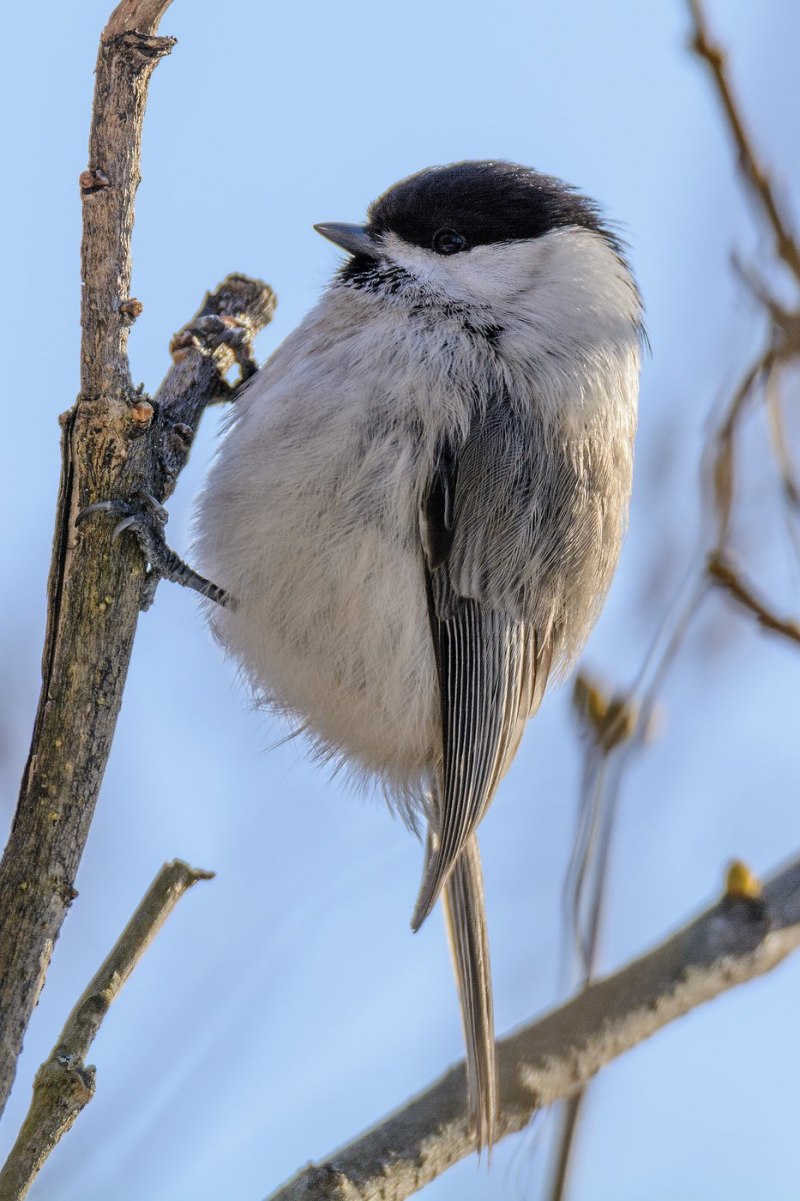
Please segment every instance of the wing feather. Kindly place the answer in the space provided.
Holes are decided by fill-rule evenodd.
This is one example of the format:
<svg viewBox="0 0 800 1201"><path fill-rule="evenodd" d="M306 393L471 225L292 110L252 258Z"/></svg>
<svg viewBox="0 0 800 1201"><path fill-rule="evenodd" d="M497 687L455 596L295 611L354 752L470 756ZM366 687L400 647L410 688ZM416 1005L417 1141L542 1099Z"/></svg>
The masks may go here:
<svg viewBox="0 0 800 1201"><path fill-rule="evenodd" d="M442 760L432 800L423 877L412 920L414 930L421 926L443 889L445 914L458 985L467 1050L467 1075L470 1113L478 1147L492 1146L496 1130L497 1090L490 967L476 829L518 747L526 721L541 701L552 657L552 645L526 617L525 582L530 559L529 530L530 481L526 487L526 457L531 451L507 407L500 403L478 423L459 452L444 446L420 510L420 528L430 624L441 699Z"/></svg>
<svg viewBox="0 0 800 1201"><path fill-rule="evenodd" d="M523 530L526 522L513 508L515 485L524 505L527 491L518 485L525 472L525 448L508 406L499 404L479 422L459 454L450 447L443 449L421 511L420 530L424 555L430 619L441 697L442 775L435 815L436 829L412 920L416 930L431 910L455 862L487 810L496 789L519 744L526 719L538 705L545 687L551 652L525 617L519 598L528 561L524 538L520 537L516 578L508 528ZM502 531L500 561L493 561L492 531ZM466 580L480 581L479 595L464 596ZM451 559L455 547L458 553L458 567L454 581Z"/></svg>

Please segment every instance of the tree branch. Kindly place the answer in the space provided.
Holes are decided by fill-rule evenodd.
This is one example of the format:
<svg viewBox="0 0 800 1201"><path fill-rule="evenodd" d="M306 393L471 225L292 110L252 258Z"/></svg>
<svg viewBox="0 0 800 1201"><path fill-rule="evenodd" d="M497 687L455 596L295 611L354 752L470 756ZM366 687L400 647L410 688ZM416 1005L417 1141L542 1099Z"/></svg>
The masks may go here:
<svg viewBox="0 0 800 1201"><path fill-rule="evenodd" d="M800 247L781 212L768 175L759 162L728 78L726 56L721 46L711 39L701 0L687 0L693 25L692 49L709 66L737 151L740 170L773 231L777 253L800 282Z"/></svg>
<svg viewBox="0 0 800 1201"><path fill-rule="evenodd" d="M775 384L778 367L800 353L800 315L794 307L788 310L770 292L757 271L741 266L734 257L734 268L769 316L767 347L747 368L706 445L702 460L717 533L714 548L693 566L688 608L682 591L665 626L674 623L673 634L661 655L648 650L639 678L628 698L639 711L638 726L648 725L654 711L657 684L669 666L712 583L724 589L765 628L796 642L800 639L799 623L778 618L733 569L727 555L736 496L738 443L746 407L758 399L766 402L770 417L774 451L787 508L796 508L798 493L781 419L780 402ZM762 167L744 117L731 87L726 57L709 33L702 0L687 0L693 28L689 49L709 66L727 125L738 152L739 179L756 203L756 213L768 226L777 254L800 281L800 249L785 215L781 212L768 174ZM601 839L581 841L580 827L574 855L580 855L581 871L576 875L573 928L584 957L584 984L592 977L592 951L597 943L601 897L606 873ZM592 762L603 743L604 729L596 714L586 713L593 718L595 742L589 746L581 800L581 813L595 811L594 825L602 829L608 843L625 765L640 739L634 737L608 771ZM560 1201L567 1196L571 1163L584 1093L578 1091L564 1106L547 1196L548 1201ZM578 901L588 878L594 894L584 916ZM800 542L790 512L786 527L799 552ZM652 676L648 689L641 691L645 676ZM600 716L605 719L605 705L601 705Z"/></svg>
<svg viewBox="0 0 800 1201"><path fill-rule="evenodd" d="M111 549L111 523L97 520L75 527L76 514L92 503L146 492L161 500L168 495L187 456L197 419L207 403L230 391L222 377L235 358L247 366L247 347L254 332L268 322L275 301L267 285L232 276L206 304L176 352L177 361L153 403L132 388L126 352L128 328L140 307L130 299L130 241L139 168L141 129L149 77L159 58L171 49L172 40L153 37L168 0L123 0L100 38L88 168L80 178L83 203L81 393L73 409L62 418L62 471L48 589L48 615L42 666L42 688L16 814L0 872L0 1114L9 1094L25 1029L35 1006L65 913L75 894L74 881L91 822L116 723L142 599L146 565L134 541L125 539Z"/></svg>
<svg viewBox="0 0 800 1201"><path fill-rule="evenodd" d="M760 895L731 886L719 902L652 951L612 975L593 984L563 1006L498 1043L501 1106L497 1138L522 1130L536 1110L577 1093L602 1067L678 1017L733 986L769 971L800 945L800 862L799 858L772 878ZM320 1164L307 1166L268 1199L275 1201L402 1201L474 1150L466 1110L463 1062L402 1108Z"/></svg>
<svg viewBox="0 0 800 1201"><path fill-rule="evenodd" d="M780 635L796 644L800 644L800 622L792 619L782 619L772 612L767 606L741 578L728 559L718 552L713 552L709 557L707 565L708 574L715 584L725 589L732 598L743 608L753 614L762 628Z"/></svg>
<svg viewBox="0 0 800 1201"><path fill-rule="evenodd" d="M0 1175L0 1201L22 1201L48 1156L95 1094L95 1068L84 1063L90 1047L108 1010L164 922L185 892L198 881L213 878L213 873L193 868L179 859L162 867L110 953L88 985L69 1016L51 1053L36 1073L31 1106Z"/></svg>
<svg viewBox="0 0 800 1201"><path fill-rule="evenodd" d="M106 26L105 35L109 37L131 31L147 34L155 34L162 17L170 5L171 0L121 0L113 12Z"/></svg>
<svg viewBox="0 0 800 1201"><path fill-rule="evenodd" d="M128 28L118 31L117 9L101 37L97 60L88 167L79 178L83 209L83 233L81 251L81 326L82 330L81 389L82 402L101 401L111 406L113 415L120 419L132 388L126 350L130 327L142 308L131 304L131 246L135 197L140 181L141 134L150 76L160 59L170 53L176 41L134 28L140 7L145 10L145 30L154 29L150 4L130 4ZM160 3L159 10L165 10L168 3Z"/></svg>
<svg viewBox="0 0 800 1201"><path fill-rule="evenodd" d="M730 533L736 478L736 441L740 423L746 406L763 380L768 379L775 363L775 354L771 346L749 366L728 401L722 418L704 457L709 464L717 534L716 539L717 548L722 552L726 546Z"/></svg>

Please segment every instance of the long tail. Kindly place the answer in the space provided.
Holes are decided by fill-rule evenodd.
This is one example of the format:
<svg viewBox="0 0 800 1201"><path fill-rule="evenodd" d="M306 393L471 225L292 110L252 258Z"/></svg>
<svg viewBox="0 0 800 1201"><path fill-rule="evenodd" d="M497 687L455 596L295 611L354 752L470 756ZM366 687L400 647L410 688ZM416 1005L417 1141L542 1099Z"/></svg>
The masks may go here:
<svg viewBox="0 0 800 1201"><path fill-rule="evenodd" d="M477 839L473 833L456 861L443 889L443 899L446 923L459 993L467 1054L467 1080L470 1115L479 1152L485 1147L490 1151L495 1138L498 1098L492 992L482 873Z"/></svg>

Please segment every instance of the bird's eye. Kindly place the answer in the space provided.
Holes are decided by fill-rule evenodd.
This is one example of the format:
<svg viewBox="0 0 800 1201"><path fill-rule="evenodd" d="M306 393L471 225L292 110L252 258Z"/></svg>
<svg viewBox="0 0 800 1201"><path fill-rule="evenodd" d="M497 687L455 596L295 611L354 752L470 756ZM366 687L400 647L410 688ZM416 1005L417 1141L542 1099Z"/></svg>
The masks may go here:
<svg viewBox="0 0 800 1201"><path fill-rule="evenodd" d="M437 231L434 235L432 241L432 247L436 253L444 255L451 255L460 252L466 248L466 239L459 233L451 229L444 228Z"/></svg>

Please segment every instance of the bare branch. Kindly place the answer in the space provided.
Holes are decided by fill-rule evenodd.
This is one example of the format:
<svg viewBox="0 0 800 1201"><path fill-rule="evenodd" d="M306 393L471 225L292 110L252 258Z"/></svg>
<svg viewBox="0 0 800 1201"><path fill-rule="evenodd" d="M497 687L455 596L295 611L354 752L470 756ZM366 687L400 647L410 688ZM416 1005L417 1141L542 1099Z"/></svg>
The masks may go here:
<svg viewBox="0 0 800 1201"><path fill-rule="evenodd" d="M567 1190L574 1161L577 1144L577 1134L587 1095L587 1089L583 1088L572 1096L564 1103L558 1142L554 1159L555 1166L547 1195L547 1201L560 1201L568 1195Z"/></svg>
<svg viewBox="0 0 800 1201"><path fill-rule="evenodd" d="M800 945L800 858L774 876L759 896L737 890L726 892L721 900L661 945L613 975L594 983L567 1004L498 1043L502 1106L498 1122L498 1138L523 1129L537 1109L573 1095L605 1065L680 1016L738 984L769 971ZM466 1110L463 1062L394 1114L320 1164L307 1167L269 1197L273 1201L402 1201L474 1150Z"/></svg>
<svg viewBox="0 0 800 1201"><path fill-rule="evenodd" d="M31 1106L0 1175L0 1201L22 1201L48 1156L95 1094L95 1068L84 1061L106 1014L138 962L181 897L197 881L213 878L213 873L193 868L178 859L162 867L110 953L88 985L72 1011L50 1055L40 1067L35 1077Z"/></svg>
<svg viewBox="0 0 800 1201"><path fill-rule="evenodd" d="M83 234L81 252L81 397L84 403L98 402L119 420L124 419L131 386L127 354L128 333L142 305L131 307L131 243L136 192L139 186L141 133L150 77L159 60L172 51L175 39L154 37L154 0L128 3L124 31L118 7L101 36L97 62L88 166L79 179L83 208ZM140 15L145 28L136 27ZM165 11L166 2L156 6ZM119 439L121 431L112 429Z"/></svg>
<svg viewBox="0 0 800 1201"><path fill-rule="evenodd" d="M73 409L62 418L62 468L48 590L48 618L42 667L42 689L16 814L0 870L0 1113L8 1097L25 1028L35 1006L65 913L75 894L74 881L91 822L116 723L145 583L145 563L134 541L123 540L112 549L109 522L87 522L76 531L75 518L89 504L143 492L163 501L184 464L202 408L226 392L223 374L236 357L246 369L251 335L268 321L275 301L267 285L231 276L207 302L154 403L132 388L126 352L128 328L138 309L130 296L130 242L147 84L154 66L173 42L153 36L167 0L127 0L118 6L100 40L90 143L90 162L80 179L83 201L81 394Z"/></svg>
<svg viewBox="0 0 800 1201"><path fill-rule="evenodd" d="M772 423L773 446L788 509L797 503L797 492L775 387L776 368L800 354L800 315L777 302L757 272L734 259L734 267L767 314L770 325L767 348L746 368L704 450L703 465L710 479L708 493L715 525L714 550L699 549L690 575L695 578L688 608L679 600L675 610L681 613L667 647L656 657L649 651L637 682L629 693L630 703L639 710L638 733L650 723L654 710L657 686L680 648L686 630L698 611L710 583L724 587L766 627L795 641L799 625L778 619L733 570L727 558L737 481L737 441L743 415L753 399L766 400ZM573 936L582 953L584 985L591 979L599 929L608 847L620 783L626 762L641 743L635 735L614 758L613 769L607 772L601 755L609 756L613 750L604 737L605 708L585 709L593 740L586 753L580 812L593 814L593 826L604 830L606 840L576 840L571 877L574 895L571 903ZM724 53L710 38L701 0L687 0L695 32L690 47L710 67L737 150L741 178L757 199L759 214L769 223L777 253L800 281L800 251L779 208L768 176L761 166L730 85ZM548 1196L550 1201L561 1201L566 1194L570 1164L580 1119L582 1091L571 1097L563 1113ZM589 880L593 890L583 930L580 897ZM648 689L641 690L652 659L657 664ZM790 513L787 524L795 545L800 546Z"/></svg>
<svg viewBox="0 0 800 1201"><path fill-rule="evenodd" d="M728 541L735 488L736 437L741 417L759 385L768 378L775 364L775 352L769 348L753 363L748 367L727 403L724 414L713 439L713 449L709 447L708 453L711 457L712 488L717 528L717 547L722 553Z"/></svg>
<svg viewBox="0 0 800 1201"><path fill-rule="evenodd" d="M769 176L759 162L751 139L733 92L728 76L726 58L722 47L711 38L701 0L687 0L693 25L692 50L709 65L737 151L739 168L774 232L776 252L800 282L800 246L790 230L777 202Z"/></svg>
<svg viewBox="0 0 800 1201"><path fill-rule="evenodd" d="M785 428L781 390L778 381L773 374L767 378L766 399L770 438L773 454L779 473L781 487L786 503L791 510L800 510L800 491Z"/></svg>
<svg viewBox="0 0 800 1201"><path fill-rule="evenodd" d="M112 559L99 539L74 538L74 519L81 506L109 495L124 474L135 425L127 413L132 394L126 351L128 318L119 310L129 291L133 200L138 183L141 131L148 78L165 44L144 47L135 33L109 37L105 30L100 42L90 142L90 163L80 180L84 202L81 397L63 421L62 471L50 574L42 690L12 833L0 870L0 1014L0 1112L8 1096L25 1027L35 1005L65 912L74 895L73 881L90 822L117 715L137 619L144 567L130 547ZM127 14L134 21L139 8L132 3Z"/></svg>
<svg viewBox="0 0 800 1201"><path fill-rule="evenodd" d="M709 558L707 568L709 574L713 581L725 589L740 606L752 613L763 628L780 635L795 643L800 643L800 622L792 619L782 619L775 615L745 582L726 558L715 551Z"/></svg>
<svg viewBox="0 0 800 1201"><path fill-rule="evenodd" d="M134 31L144 34L155 34L162 17L170 5L171 0L121 0L109 19L105 32L106 38L125 32Z"/></svg>
<svg viewBox="0 0 800 1201"><path fill-rule="evenodd" d="M55 938L74 894L73 883L90 825L115 726L142 596L145 566L136 547L123 542L110 549L108 522L84 523L77 539L71 528L78 479L95 469L100 479L108 479L108 495L148 492L161 500L170 494L188 455L203 408L230 390L222 377L237 355L242 359L254 333L268 321L274 308L274 296L266 284L231 275L206 299L195 317L175 339L177 360L151 403L137 395L130 406L131 447L124 479L103 472L94 457L98 446L83 437L70 444L67 435L57 528L70 543L73 554L65 556L57 535L51 572L49 618L39 710L11 836L0 869L0 1110L9 1093L25 1027L40 992Z"/></svg>

